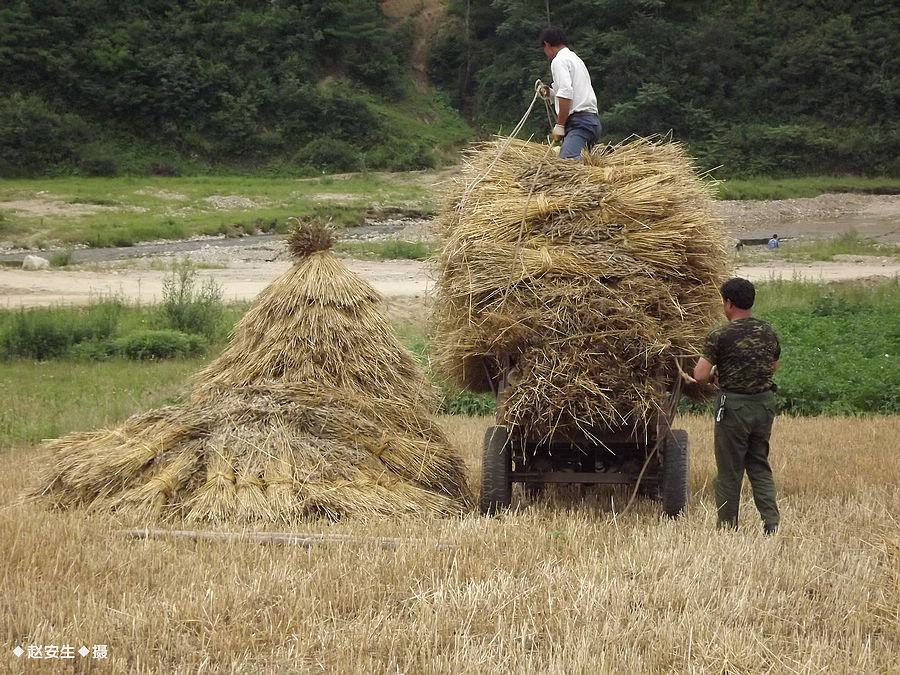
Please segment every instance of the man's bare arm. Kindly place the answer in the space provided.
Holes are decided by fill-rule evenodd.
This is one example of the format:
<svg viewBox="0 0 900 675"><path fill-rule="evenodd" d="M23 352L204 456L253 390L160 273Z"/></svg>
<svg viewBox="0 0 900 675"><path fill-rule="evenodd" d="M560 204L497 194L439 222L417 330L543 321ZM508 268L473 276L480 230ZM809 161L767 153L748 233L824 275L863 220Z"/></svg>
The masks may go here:
<svg viewBox="0 0 900 675"><path fill-rule="evenodd" d="M693 373L693 378L701 385L709 382L713 365L709 360L701 356L695 366Z"/></svg>
<svg viewBox="0 0 900 675"><path fill-rule="evenodd" d="M564 127L565 125L570 113L572 103L572 99L557 97L558 105L558 115L556 123Z"/></svg>

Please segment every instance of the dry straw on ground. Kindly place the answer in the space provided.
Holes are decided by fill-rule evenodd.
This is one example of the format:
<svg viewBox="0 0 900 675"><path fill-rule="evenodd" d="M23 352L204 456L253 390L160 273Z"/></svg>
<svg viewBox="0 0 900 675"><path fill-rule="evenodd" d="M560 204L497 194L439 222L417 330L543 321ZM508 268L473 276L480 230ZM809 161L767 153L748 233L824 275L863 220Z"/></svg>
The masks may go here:
<svg viewBox="0 0 900 675"><path fill-rule="evenodd" d="M765 538L749 492L744 492L740 529L717 534L711 481L714 471L711 418L687 416L681 422L692 440L691 506L680 520L662 519L655 504L639 501L626 517L615 513L629 497L624 489L595 488L582 502L520 500L520 507L498 518L400 519L321 521L303 528L326 536L401 538L397 548L330 542L303 548L254 543L163 540L136 542L118 535L119 521L103 513L49 512L29 503L14 503L20 486L48 457L44 450L29 448L0 452L0 631L5 637L0 670L42 672L40 663L11 654L16 645L108 644L109 662L87 660L97 672L181 674L214 673L551 673L747 673L895 673L900 660L900 455L895 450L900 417L777 419L771 456L784 517L779 536ZM480 440L490 420L455 417L438 420L471 468L480 462Z"/></svg>
<svg viewBox="0 0 900 675"><path fill-rule="evenodd" d="M202 521L292 521L319 515L459 514L468 495L461 461L431 417L436 403L434 392L412 355L399 342L381 312L379 295L331 254L332 234L320 223L299 224L288 243L297 263L264 290L237 326L228 349L196 377L188 401L132 417L116 428L72 434L47 444L54 456L41 492L59 506L83 505L132 513L143 519L163 517Z"/></svg>
<svg viewBox="0 0 900 675"><path fill-rule="evenodd" d="M710 194L680 144L640 139L616 147L596 149L583 163L557 159L544 145L513 140L494 164L504 142L490 143L472 154L441 221L445 243L439 255L433 323L435 369L457 385L476 391L490 391L488 375L492 361L482 355L514 355L518 362L516 378L501 404L505 421L533 437L546 437L556 429L593 430L641 423L661 404L660 385L677 376L676 357L695 357L703 337L720 314L719 286L728 274L723 229L713 216Z"/></svg>

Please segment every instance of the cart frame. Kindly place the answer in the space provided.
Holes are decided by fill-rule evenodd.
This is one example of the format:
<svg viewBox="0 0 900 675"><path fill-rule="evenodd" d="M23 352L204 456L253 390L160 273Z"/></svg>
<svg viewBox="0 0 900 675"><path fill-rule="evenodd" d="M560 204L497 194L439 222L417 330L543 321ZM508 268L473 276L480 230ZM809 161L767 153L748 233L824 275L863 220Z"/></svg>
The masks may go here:
<svg viewBox="0 0 900 675"><path fill-rule="evenodd" d="M481 511L490 515L510 506L513 498L512 484L523 483L526 493L538 493L548 484L616 485L621 484L635 485L640 494L659 500L665 513L673 517L680 515L688 503L689 440L685 431L671 428L681 395L681 378L677 377L665 387L666 404L644 423L616 428L592 429L589 434L557 434L548 441L537 441L525 438L504 422L500 403L505 389L510 386L516 364L513 355L483 355L483 365L498 405L496 422L485 434L482 459Z"/></svg>

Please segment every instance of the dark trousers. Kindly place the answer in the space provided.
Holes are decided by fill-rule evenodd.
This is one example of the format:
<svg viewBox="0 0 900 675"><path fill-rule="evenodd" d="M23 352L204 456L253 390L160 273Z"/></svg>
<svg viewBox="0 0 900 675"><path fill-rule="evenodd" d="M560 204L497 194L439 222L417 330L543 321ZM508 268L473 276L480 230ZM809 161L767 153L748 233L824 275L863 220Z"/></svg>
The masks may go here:
<svg viewBox="0 0 900 675"><path fill-rule="evenodd" d="M719 527L736 527L738 522L740 494L745 470L750 481L755 504L766 526L777 526L781 520L776 501L776 491L769 459L769 440L775 413L774 392L769 391L758 394L743 394L722 392L716 402L715 453L718 472L714 484ZM720 400L724 395L724 406Z"/></svg>
<svg viewBox="0 0 900 675"><path fill-rule="evenodd" d="M566 133L560 149L560 158L569 159L581 159L582 150L589 149L600 139L602 127L599 118L596 114L587 112L577 112L570 115L567 120L565 126Z"/></svg>

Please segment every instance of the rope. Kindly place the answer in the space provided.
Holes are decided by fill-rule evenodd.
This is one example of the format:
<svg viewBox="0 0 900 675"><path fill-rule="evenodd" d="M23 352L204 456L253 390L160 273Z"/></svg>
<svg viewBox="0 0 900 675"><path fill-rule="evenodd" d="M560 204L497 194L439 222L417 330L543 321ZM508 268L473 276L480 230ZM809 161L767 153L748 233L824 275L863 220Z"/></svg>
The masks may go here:
<svg viewBox="0 0 900 675"><path fill-rule="evenodd" d="M520 132L528 118L532 112L537 101L540 98L539 89L543 84L540 79L536 79L534 87L534 95L530 104L522 117L507 138L497 155L483 173L467 187L457 206L457 212L461 212L466 205L467 201L475 187L486 178L499 160L508 148L513 138ZM549 100L544 102L548 117L552 125L553 121L550 112Z"/></svg>

